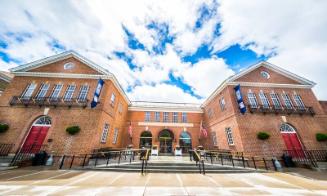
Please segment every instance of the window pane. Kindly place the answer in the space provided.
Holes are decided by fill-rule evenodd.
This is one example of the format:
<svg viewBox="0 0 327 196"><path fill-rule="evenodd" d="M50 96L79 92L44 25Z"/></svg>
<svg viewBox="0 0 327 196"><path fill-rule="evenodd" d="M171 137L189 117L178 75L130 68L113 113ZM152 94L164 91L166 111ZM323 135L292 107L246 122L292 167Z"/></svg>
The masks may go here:
<svg viewBox="0 0 327 196"><path fill-rule="evenodd" d="M23 94L22 93L22 98L30 98L32 96L35 89L37 85L35 84L37 83L32 83L28 85L25 90Z"/></svg>
<svg viewBox="0 0 327 196"><path fill-rule="evenodd" d="M173 112L173 122L176 123L178 122L178 113L177 112Z"/></svg>
<svg viewBox="0 0 327 196"><path fill-rule="evenodd" d="M273 104L276 109L281 109L281 105L279 99L278 94L274 93L271 93L271 97Z"/></svg>
<svg viewBox="0 0 327 196"><path fill-rule="evenodd" d="M284 93L283 95L282 93L282 95L285 105L287 109L292 109L293 107L293 105L288 95Z"/></svg>
<svg viewBox="0 0 327 196"><path fill-rule="evenodd" d="M53 89L53 91L51 95L51 99L54 99L59 98L60 93L63 86L62 84L56 84Z"/></svg>
<svg viewBox="0 0 327 196"><path fill-rule="evenodd" d="M149 112L145 112L145 121L148 122L150 121L151 117L151 113Z"/></svg>
<svg viewBox="0 0 327 196"><path fill-rule="evenodd" d="M187 123L187 114L188 113L184 112L182 114L182 121L183 123Z"/></svg>
<svg viewBox="0 0 327 196"><path fill-rule="evenodd" d="M116 144L118 136L118 128L115 128L114 131L113 142L111 143Z"/></svg>
<svg viewBox="0 0 327 196"><path fill-rule="evenodd" d="M260 92L259 95L261 102L264 108L269 108L270 104L269 105L269 101L265 94L262 92Z"/></svg>
<svg viewBox="0 0 327 196"><path fill-rule="evenodd" d="M45 97L50 85L48 84L42 84L40 89L36 98L39 99L41 99Z"/></svg>
<svg viewBox="0 0 327 196"><path fill-rule="evenodd" d="M226 128L225 131L226 131L227 141L229 145L233 145L234 143L233 139L232 132L231 128Z"/></svg>
<svg viewBox="0 0 327 196"><path fill-rule="evenodd" d="M78 101L84 101L86 100L89 88L89 86L87 85L82 85L80 88L79 96L78 97Z"/></svg>
<svg viewBox="0 0 327 196"><path fill-rule="evenodd" d="M64 101L71 101L72 98L76 87L75 85L68 85L67 89L64 96Z"/></svg>
<svg viewBox="0 0 327 196"><path fill-rule="evenodd" d="M258 106L257 105L257 101L256 97L254 93L249 92L248 95L248 100L251 107L252 108L257 108Z"/></svg>
<svg viewBox="0 0 327 196"><path fill-rule="evenodd" d="M160 112L155 112L155 120L156 122L160 122Z"/></svg>

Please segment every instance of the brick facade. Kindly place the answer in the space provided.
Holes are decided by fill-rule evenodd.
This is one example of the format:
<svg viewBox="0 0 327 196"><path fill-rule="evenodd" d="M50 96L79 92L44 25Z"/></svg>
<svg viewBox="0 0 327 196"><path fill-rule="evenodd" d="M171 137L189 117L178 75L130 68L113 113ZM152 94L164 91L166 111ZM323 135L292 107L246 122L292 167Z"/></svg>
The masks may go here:
<svg viewBox="0 0 327 196"><path fill-rule="evenodd" d="M245 152L251 155L280 156L286 147L279 129L284 122L294 127L304 149L325 149L326 145L315 140L315 133L327 133L327 102L319 102L311 89L310 85L303 85L301 78L297 78L290 74L264 66L260 66L233 80L222 84L202 105L192 105L172 103L152 103L150 107L145 101L144 105L130 102L112 75L105 74L91 66L85 61L68 54L67 57L50 62L44 61L33 68L25 70L23 75L16 74L0 98L0 123L9 123L10 129L6 132L0 134L1 143L10 143L15 144L12 153L20 149L34 122L38 117L45 115L51 117L52 123L43 143L48 151L57 154L74 154L91 153L94 149L103 148L124 148L131 144L136 148L140 147L140 139L142 132L146 131L152 134L152 145L161 145L159 135L162 130L169 130L172 134L172 149L180 145L180 137L182 133L188 133L191 138L192 148L202 144L206 148L211 148ZM78 95L81 85L89 85L89 90L87 95L88 103L86 107L78 106L58 106L31 104L10 104L14 96L20 97L29 83L38 84L32 97L36 95L42 83L51 84L45 97L49 97L55 84L64 84L59 97L63 97L67 86L71 84L76 85L74 97ZM256 95L258 105L262 105L259 94L262 90L267 96L271 109L273 105L270 93L278 94L281 104L284 105L281 94L285 93L289 95L294 106L296 105L293 95L300 95L306 107L311 107L315 114L291 112L290 113L253 111L248 107L249 101L247 95L250 91ZM90 109L90 102L96 89L99 77L105 81L97 108ZM240 114L233 86L237 84L241 84L241 92L248 111L244 114ZM65 132L67 126L80 125L81 131L77 134L72 136ZM257 134L260 130L270 134L270 138L264 141L257 139ZM109 124L108 134L105 141L101 142L105 124ZM204 137L200 132L201 121L208 132L208 137ZM228 144L226 130L230 130L232 139ZM269 73L269 79L261 77L262 70ZM163 112L168 112L169 120L164 123ZM70 70L63 67L67 63L75 64ZM174 111L178 113L177 123L172 120ZM160 120L155 119L155 112L160 112ZM183 112L187 117L186 123L181 120ZM132 129L132 137L130 138L128 130L131 123ZM112 104L111 97L113 93L116 100ZM146 119L146 112L150 113L150 119ZM117 138L113 138L117 130Z"/></svg>

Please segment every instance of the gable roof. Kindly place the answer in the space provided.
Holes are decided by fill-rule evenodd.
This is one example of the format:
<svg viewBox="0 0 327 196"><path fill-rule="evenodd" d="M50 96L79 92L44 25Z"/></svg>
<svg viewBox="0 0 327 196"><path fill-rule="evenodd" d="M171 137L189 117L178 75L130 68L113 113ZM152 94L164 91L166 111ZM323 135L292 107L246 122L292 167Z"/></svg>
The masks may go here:
<svg viewBox="0 0 327 196"><path fill-rule="evenodd" d="M201 106L202 107L206 106L210 101L228 85L236 85L241 83L245 85L254 86L254 83L245 82L241 82L235 81L239 78L262 66L269 69L274 71L286 77L301 83L298 85L295 84L291 86L296 86L306 88L311 88L317 84L314 82L297 75L286 70L282 68L272 64L265 61L262 61L258 63L251 66L232 76L231 76L221 83L209 97L205 100ZM289 85L287 84L273 84L261 83L257 83L257 86L272 86L285 87Z"/></svg>
<svg viewBox="0 0 327 196"><path fill-rule="evenodd" d="M72 50L65 52L48 57L29 63L21 65L17 67L10 69L11 72L24 72L37 68L42 67L55 62L66 59L72 57L73 57L85 64L96 71L102 74L106 75L111 73L107 70L93 62L80 55L76 52Z"/></svg>

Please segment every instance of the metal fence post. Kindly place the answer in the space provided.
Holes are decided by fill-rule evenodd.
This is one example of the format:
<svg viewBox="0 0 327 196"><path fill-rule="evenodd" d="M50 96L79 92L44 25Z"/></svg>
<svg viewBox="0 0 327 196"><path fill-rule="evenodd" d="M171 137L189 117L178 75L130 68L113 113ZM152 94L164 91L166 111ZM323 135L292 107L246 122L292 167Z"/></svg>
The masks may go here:
<svg viewBox="0 0 327 196"><path fill-rule="evenodd" d="M87 154L84 156L83 163L82 167L84 168L87 155Z"/></svg>
<svg viewBox="0 0 327 196"><path fill-rule="evenodd" d="M106 166L108 166L110 158L110 154L106 155L108 156L107 159Z"/></svg>
<svg viewBox="0 0 327 196"><path fill-rule="evenodd" d="M224 165L223 160L223 155L221 153L221 164Z"/></svg>
<svg viewBox="0 0 327 196"><path fill-rule="evenodd" d="M119 152L118 165L120 164L121 156L121 151Z"/></svg>
<svg viewBox="0 0 327 196"><path fill-rule="evenodd" d="M70 169L71 169L74 161L75 155L73 155L72 160L70 165Z"/></svg>
<svg viewBox="0 0 327 196"><path fill-rule="evenodd" d="M62 169L63 165L64 165L65 155L63 155L59 168L60 169Z"/></svg>
<svg viewBox="0 0 327 196"><path fill-rule="evenodd" d="M242 154L242 159L243 167L245 168L246 167L245 164L244 156Z"/></svg>
<svg viewBox="0 0 327 196"><path fill-rule="evenodd" d="M267 164L265 158L263 156L263 160L265 167L265 169L268 170Z"/></svg>
<svg viewBox="0 0 327 196"><path fill-rule="evenodd" d="M233 156L231 154L231 160L233 167L235 167L234 160Z"/></svg>
<svg viewBox="0 0 327 196"><path fill-rule="evenodd" d="M257 169L255 159L253 156L252 158L255 169Z"/></svg>
<svg viewBox="0 0 327 196"><path fill-rule="evenodd" d="M98 155L96 153L96 157L94 166L96 167L98 159Z"/></svg>

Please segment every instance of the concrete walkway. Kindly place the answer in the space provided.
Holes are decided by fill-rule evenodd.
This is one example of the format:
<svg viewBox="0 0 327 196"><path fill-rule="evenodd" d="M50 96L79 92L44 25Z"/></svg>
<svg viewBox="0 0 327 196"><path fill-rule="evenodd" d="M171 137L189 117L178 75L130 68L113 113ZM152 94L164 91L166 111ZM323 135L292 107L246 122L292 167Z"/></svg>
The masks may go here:
<svg viewBox="0 0 327 196"><path fill-rule="evenodd" d="M209 174L205 175L195 174L170 174L154 173L143 175L136 173L103 172L91 171L57 170L42 170L42 168L6 170L0 172L0 195L116 195L126 195L130 196L135 195L231 195L313 195L327 195L327 180L316 180L294 175L282 173L259 173L237 174ZM327 172L319 174L327 177Z"/></svg>

